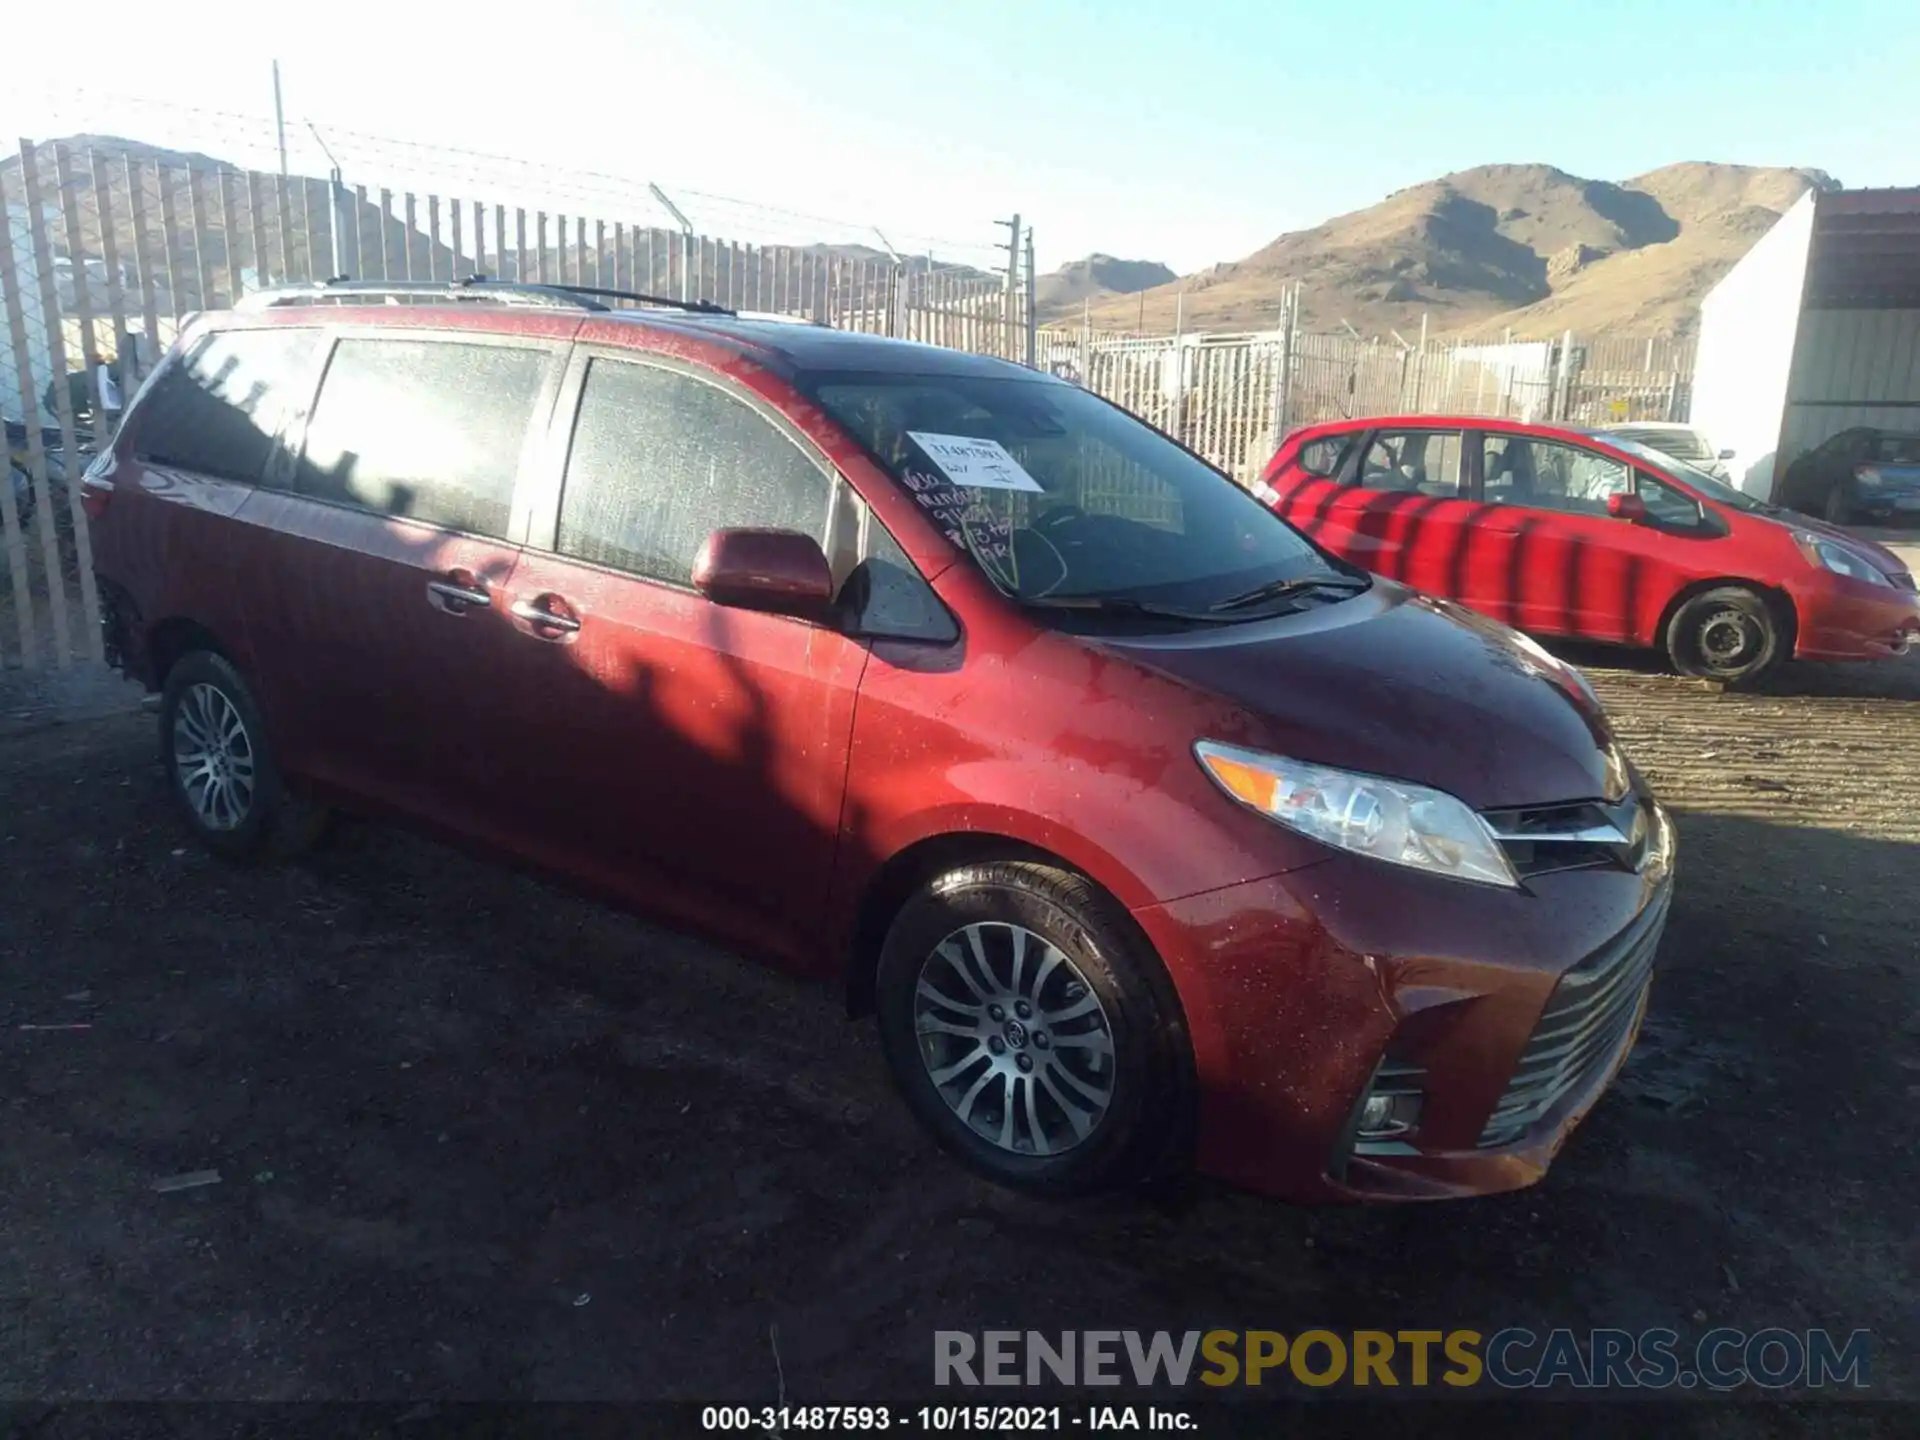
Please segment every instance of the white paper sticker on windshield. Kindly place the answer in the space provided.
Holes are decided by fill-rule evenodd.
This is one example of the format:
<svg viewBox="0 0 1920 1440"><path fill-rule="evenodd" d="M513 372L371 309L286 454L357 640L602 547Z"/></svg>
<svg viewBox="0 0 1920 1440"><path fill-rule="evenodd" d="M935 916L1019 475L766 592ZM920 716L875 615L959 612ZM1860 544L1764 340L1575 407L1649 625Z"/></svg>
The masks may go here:
<svg viewBox="0 0 1920 1440"><path fill-rule="evenodd" d="M960 486L1043 493L1043 489L996 440L914 431L908 435L951 482Z"/></svg>

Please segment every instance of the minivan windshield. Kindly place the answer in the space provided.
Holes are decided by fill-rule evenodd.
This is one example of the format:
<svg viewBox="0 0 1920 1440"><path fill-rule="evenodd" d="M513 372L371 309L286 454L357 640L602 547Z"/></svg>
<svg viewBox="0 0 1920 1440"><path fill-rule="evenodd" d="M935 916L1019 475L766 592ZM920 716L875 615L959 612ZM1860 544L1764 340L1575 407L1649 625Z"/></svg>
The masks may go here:
<svg viewBox="0 0 1920 1440"><path fill-rule="evenodd" d="M1079 387L1046 378L834 373L803 378L803 387L907 490L1000 591L1024 603L1128 603L1233 617L1319 589L1350 593L1366 585L1362 573L1333 561L1231 480L1123 411Z"/></svg>
<svg viewBox="0 0 1920 1440"><path fill-rule="evenodd" d="M1598 437L1614 448L1632 456L1647 468L1675 479L1710 500L1745 513L1774 513L1778 508L1762 502L1720 479L1667 453L1616 433L1601 432Z"/></svg>

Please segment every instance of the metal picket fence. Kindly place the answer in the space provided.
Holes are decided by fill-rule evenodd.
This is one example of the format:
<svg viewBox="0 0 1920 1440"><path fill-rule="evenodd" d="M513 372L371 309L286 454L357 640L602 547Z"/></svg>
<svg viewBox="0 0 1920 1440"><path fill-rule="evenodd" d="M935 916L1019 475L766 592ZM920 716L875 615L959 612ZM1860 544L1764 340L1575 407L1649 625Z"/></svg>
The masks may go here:
<svg viewBox="0 0 1920 1440"><path fill-rule="evenodd" d="M1288 304L1279 330L1242 334L1197 334L1147 337L1079 329L1042 329L1036 348L1040 367L1084 385L1171 434L1244 484L1253 481L1286 434L1303 425L1367 415L1460 414L1577 424L1686 419L1694 352L1691 339L1611 337L1585 341L1569 333L1547 339L1456 340L1416 346L1352 335L1305 332L1292 323L1298 307Z"/></svg>
<svg viewBox="0 0 1920 1440"><path fill-rule="evenodd" d="M127 399L195 312L224 308L258 289L343 275L359 279L451 280L471 275L626 290L807 318L823 324L1020 360L1030 353L1029 291L1003 274L834 246L756 245L607 216L556 213L458 195L346 186L337 180L242 169L193 156L159 160L146 147L26 142L0 165L0 289L7 331L0 339L0 410L7 422L9 482L0 492L0 665L61 666L102 659L100 619L78 477Z"/></svg>

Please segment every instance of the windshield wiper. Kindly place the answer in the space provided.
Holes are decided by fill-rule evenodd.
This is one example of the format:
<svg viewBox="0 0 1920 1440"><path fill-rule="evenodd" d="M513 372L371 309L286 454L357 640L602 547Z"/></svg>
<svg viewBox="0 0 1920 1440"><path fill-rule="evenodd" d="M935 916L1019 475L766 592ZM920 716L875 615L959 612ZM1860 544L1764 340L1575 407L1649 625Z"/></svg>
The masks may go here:
<svg viewBox="0 0 1920 1440"><path fill-rule="evenodd" d="M1250 607L1257 604L1321 590L1336 590L1357 593L1369 588L1371 582L1359 577L1330 575L1313 577L1277 580L1213 604L1209 609L1214 612L1226 612Z"/></svg>
<svg viewBox="0 0 1920 1440"><path fill-rule="evenodd" d="M1016 602L1026 608L1084 613L1096 615L1178 620L1192 623L1219 624L1234 623L1229 617L1204 611L1193 611L1117 596L1061 597L1015 597Z"/></svg>

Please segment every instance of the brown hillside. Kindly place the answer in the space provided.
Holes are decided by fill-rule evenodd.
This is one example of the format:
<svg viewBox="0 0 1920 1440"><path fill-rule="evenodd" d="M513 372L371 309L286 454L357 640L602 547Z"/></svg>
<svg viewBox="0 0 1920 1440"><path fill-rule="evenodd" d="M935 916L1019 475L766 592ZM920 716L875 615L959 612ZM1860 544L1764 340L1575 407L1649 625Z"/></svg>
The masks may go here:
<svg viewBox="0 0 1920 1440"><path fill-rule="evenodd" d="M1343 320L1365 334L1416 333L1425 314L1432 334L1484 331L1509 326L1529 334L1572 327L1589 333L1689 329L1702 295L1807 188L1834 183L1819 171L1689 163L1669 166L1623 183L1589 180L1546 165L1487 165L1399 191L1376 205L1279 238L1250 256L1094 309L1096 326L1172 330L1178 305L1187 329L1243 329L1272 327L1288 286L1302 285L1303 322L1313 329L1336 329Z"/></svg>
<svg viewBox="0 0 1920 1440"><path fill-rule="evenodd" d="M1099 253L1065 264L1057 270L1038 277L1035 283L1035 307L1043 323L1058 319L1078 318L1087 302L1097 303L1108 297L1134 294L1176 280L1176 273L1160 262L1121 259Z"/></svg>

